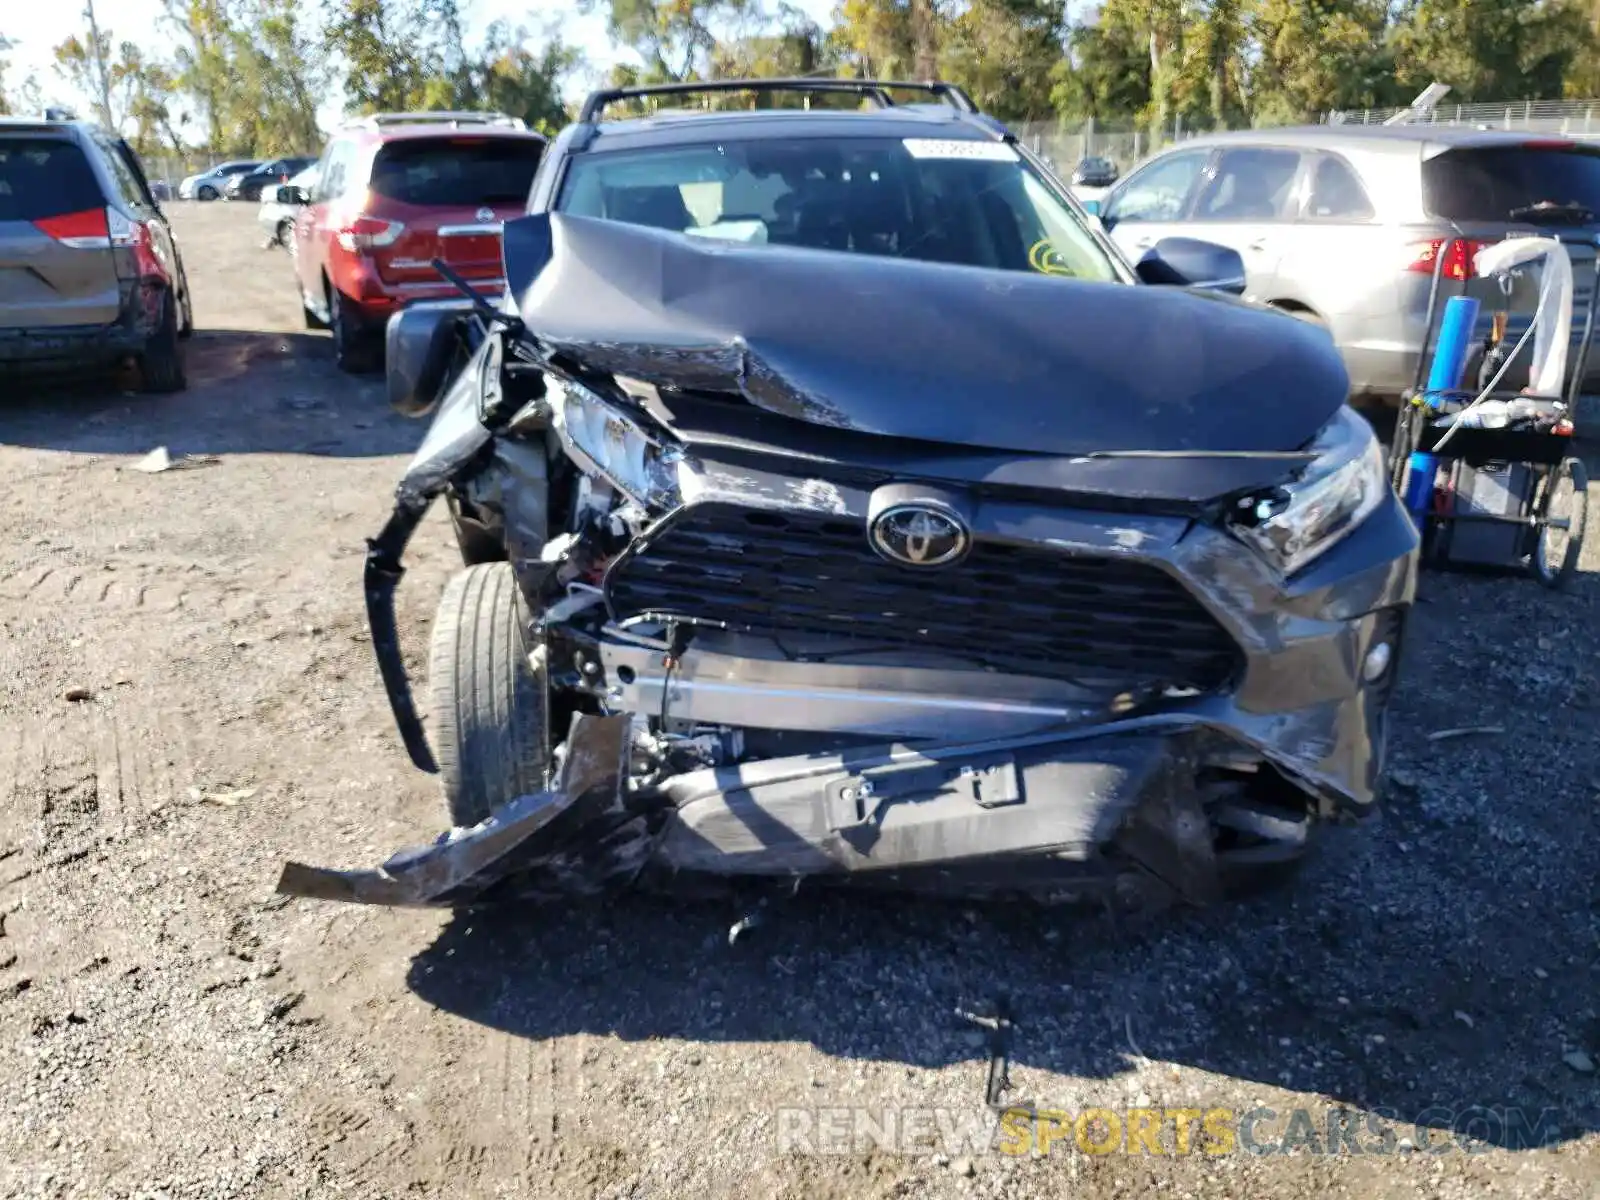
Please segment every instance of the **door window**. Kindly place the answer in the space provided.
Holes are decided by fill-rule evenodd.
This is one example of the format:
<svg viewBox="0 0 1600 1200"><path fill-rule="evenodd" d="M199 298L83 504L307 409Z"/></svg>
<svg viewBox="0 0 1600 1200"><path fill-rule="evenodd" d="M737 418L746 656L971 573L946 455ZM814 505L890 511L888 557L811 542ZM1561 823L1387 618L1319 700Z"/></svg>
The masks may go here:
<svg viewBox="0 0 1600 1200"><path fill-rule="evenodd" d="M1348 221L1368 220L1373 217L1374 211L1364 188L1348 164L1338 158L1324 157L1319 161L1312 180L1304 217L1311 220Z"/></svg>
<svg viewBox="0 0 1600 1200"><path fill-rule="evenodd" d="M354 153L354 145L349 142L336 142L329 146L313 199L316 203L336 199L343 195L349 183L350 164Z"/></svg>
<svg viewBox="0 0 1600 1200"><path fill-rule="evenodd" d="M1103 211L1102 216L1108 222L1141 221L1173 221L1182 217L1187 199L1209 155L1209 151L1190 151L1171 155L1149 165L1131 177Z"/></svg>
<svg viewBox="0 0 1600 1200"><path fill-rule="evenodd" d="M1249 147L1223 151L1197 203L1194 219L1201 221L1272 221L1285 211L1300 166L1300 155L1293 151Z"/></svg>

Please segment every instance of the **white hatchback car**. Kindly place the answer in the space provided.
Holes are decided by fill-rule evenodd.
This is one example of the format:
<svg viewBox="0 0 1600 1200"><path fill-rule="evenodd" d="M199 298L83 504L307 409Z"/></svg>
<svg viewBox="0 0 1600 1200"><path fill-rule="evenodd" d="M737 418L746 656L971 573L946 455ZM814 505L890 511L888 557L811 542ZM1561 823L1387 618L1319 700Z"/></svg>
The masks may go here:
<svg viewBox="0 0 1600 1200"><path fill-rule="evenodd" d="M277 185L263 188L257 221L268 233L268 238L263 248L283 246L293 254L294 250L293 227L297 213L301 210L301 206L280 204L277 199ZM309 193L318 178L320 163L314 163L289 179L287 186L300 187Z"/></svg>

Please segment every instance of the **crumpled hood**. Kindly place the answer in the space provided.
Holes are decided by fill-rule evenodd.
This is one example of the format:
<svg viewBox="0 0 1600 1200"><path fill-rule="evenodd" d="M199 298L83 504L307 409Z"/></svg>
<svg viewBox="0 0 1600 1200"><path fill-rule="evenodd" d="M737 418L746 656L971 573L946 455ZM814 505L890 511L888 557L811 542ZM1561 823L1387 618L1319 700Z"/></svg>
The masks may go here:
<svg viewBox="0 0 1600 1200"><path fill-rule="evenodd" d="M1347 374L1327 333L1286 316L1222 297L1173 288L1100 283L870 256L718 242L607 221L556 214L525 217L505 224L506 275L521 315L537 338L585 365L678 388L737 393L773 413L858 432L1009 451L1071 456L1096 451L1286 451L1301 447L1332 417L1347 395Z"/></svg>

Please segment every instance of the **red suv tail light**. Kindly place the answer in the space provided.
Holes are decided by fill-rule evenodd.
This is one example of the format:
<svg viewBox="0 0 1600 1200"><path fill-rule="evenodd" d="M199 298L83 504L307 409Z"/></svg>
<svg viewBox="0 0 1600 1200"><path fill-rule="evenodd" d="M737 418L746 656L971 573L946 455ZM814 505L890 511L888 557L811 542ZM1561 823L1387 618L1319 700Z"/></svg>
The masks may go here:
<svg viewBox="0 0 1600 1200"><path fill-rule="evenodd" d="M108 248L110 244L107 210L102 207L35 220L31 223L39 230L62 244L76 248Z"/></svg>
<svg viewBox="0 0 1600 1200"><path fill-rule="evenodd" d="M1464 281L1475 277L1474 264L1476 253L1492 243L1482 241L1455 239L1435 239L1415 245L1416 256L1407 266L1408 271L1432 275L1441 251L1446 255L1441 273L1443 279L1455 281Z"/></svg>
<svg viewBox="0 0 1600 1200"><path fill-rule="evenodd" d="M394 243L404 231L403 223L367 216L359 216L348 222L336 232L336 240L341 247L348 251L355 252L388 246Z"/></svg>

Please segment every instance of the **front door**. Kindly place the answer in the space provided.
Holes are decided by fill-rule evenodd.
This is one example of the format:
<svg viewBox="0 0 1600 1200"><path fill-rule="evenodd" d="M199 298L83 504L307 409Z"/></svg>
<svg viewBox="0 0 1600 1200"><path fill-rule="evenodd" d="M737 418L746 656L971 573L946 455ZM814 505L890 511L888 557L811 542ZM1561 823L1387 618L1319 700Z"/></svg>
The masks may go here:
<svg viewBox="0 0 1600 1200"><path fill-rule="evenodd" d="M1223 149L1207 169L1184 231L1188 236L1234 249L1241 256L1246 272L1246 298L1264 302L1279 298L1278 272L1299 200L1302 156L1298 151L1271 147L1243 146Z"/></svg>

